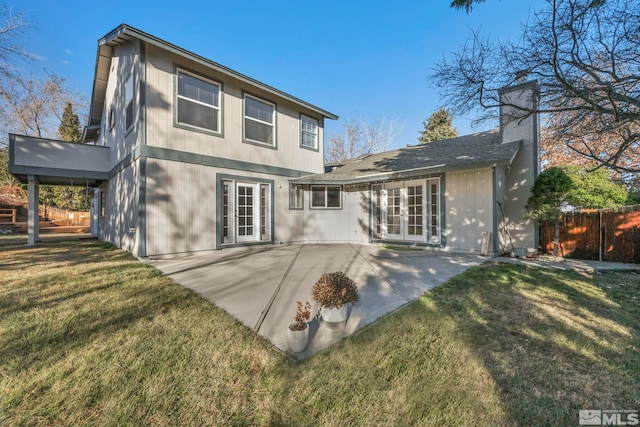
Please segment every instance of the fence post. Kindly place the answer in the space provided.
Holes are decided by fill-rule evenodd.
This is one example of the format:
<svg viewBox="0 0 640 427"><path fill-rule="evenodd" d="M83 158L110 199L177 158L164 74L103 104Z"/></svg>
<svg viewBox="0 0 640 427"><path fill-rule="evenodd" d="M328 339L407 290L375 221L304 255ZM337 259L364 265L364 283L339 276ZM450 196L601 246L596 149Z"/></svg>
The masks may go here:
<svg viewBox="0 0 640 427"><path fill-rule="evenodd" d="M599 211L599 261L603 262L603 226L602 211Z"/></svg>
<svg viewBox="0 0 640 427"><path fill-rule="evenodd" d="M14 209L16 208L12 209L12 224L14 224L15 226L16 220L16 209Z"/></svg>

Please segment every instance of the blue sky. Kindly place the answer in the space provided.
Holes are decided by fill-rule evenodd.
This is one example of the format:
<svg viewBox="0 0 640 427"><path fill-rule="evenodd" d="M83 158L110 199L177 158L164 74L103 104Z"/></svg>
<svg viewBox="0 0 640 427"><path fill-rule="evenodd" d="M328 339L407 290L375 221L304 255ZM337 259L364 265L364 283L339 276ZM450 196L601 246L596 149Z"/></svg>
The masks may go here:
<svg viewBox="0 0 640 427"><path fill-rule="evenodd" d="M520 23L526 21L543 4L543 0L489 0L476 6L471 14L451 9L448 0L430 0L394 2L373 0L365 2L343 0L318 2L266 1L125 1L93 2L69 0L22 0L13 7L17 11L26 11L31 25L25 36L25 45L38 59L25 67L37 74L45 69L65 77L70 87L89 99L95 66L97 40L121 23L125 23L273 86L346 118L370 120L383 116L395 119L403 127L391 148L414 144L423 121L441 105L438 93L431 88L427 79L435 63L463 44L472 29L482 28L482 32L502 38L519 36ZM470 122L473 117L454 117L454 124L462 135L492 127L472 128ZM328 120L327 135L340 131L340 122Z"/></svg>

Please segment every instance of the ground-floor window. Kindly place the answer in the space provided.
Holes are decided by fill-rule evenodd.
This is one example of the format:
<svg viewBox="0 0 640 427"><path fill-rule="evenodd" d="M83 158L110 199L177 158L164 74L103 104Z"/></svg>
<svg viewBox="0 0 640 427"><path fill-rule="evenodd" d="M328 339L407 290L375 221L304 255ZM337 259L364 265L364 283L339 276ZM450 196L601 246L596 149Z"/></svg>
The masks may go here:
<svg viewBox="0 0 640 427"><path fill-rule="evenodd" d="M99 209L100 217L104 217L105 216L106 196L107 187L105 185L105 187L99 190Z"/></svg>
<svg viewBox="0 0 640 427"><path fill-rule="evenodd" d="M248 242L271 241L272 184L240 180L226 179L222 181L221 190L222 194L221 201L221 222L222 244L230 244Z"/></svg>
<svg viewBox="0 0 640 427"><path fill-rule="evenodd" d="M303 195L304 193L302 185L298 184L290 184L289 191L289 209L304 209L304 202L303 204L304 197Z"/></svg>
<svg viewBox="0 0 640 427"><path fill-rule="evenodd" d="M382 197L382 187L383 186L379 185L372 186L373 203L372 207L373 221L373 236L378 239L382 238L382 223L381 225L382 217L381 205Z"/></svg>
<svg viewBox="0 0 640 427"><path fill-rule="evenodd" d="M372 186L372 219L373 237L377 239L385 239L407 241L415 241L436 244L441 243L441 227L440 178L430 178L426 180L397 182Z"/></svg>
<svg viewBox="0 0 640 427"><path fill-rule="evenodd" d="M332 209L341 208L341 186L311 186L311 209Z"/></svg>

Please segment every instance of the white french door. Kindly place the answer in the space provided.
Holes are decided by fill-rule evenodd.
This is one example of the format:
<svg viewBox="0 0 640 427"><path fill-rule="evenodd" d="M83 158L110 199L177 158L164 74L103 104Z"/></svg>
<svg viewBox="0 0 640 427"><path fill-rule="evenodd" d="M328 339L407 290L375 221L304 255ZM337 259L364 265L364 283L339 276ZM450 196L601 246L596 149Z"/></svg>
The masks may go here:
<svg viewBox="0 0 640 427"><path fill-rule="evenodd" d="M439 179L435 178L422 181L412 181L386 184L384 188L380 186L373 186L374 199L374 237L391 240L412 241L435 243L440 243L440 224Z"/></svg>
<svg viewBox="0 0 640 427"><path fill-rule="evenodd" d="M386 214L386 221L384 221L386 228L386 237L392 239L398 239L403 240L405 224L404 221L404 206L403 199L405 196L403 189L399 188L390 188L386 190L386 207L384 211Z"/></svg>
<svg viewBox="0 0 640 427"><path fill-rule="evenodd" d="M271 240L271 193L269 184L249 182L222 181L222 244L228 244Z"/></svg>
<svg viewBox="0 0 640 427"><path fill-rule="evenodd" d="M258 236L259 223L258 214L258 204L256 198L256 184L250 184L238 183L236 186L236 225L235 230L237 242L258 241Z"/></svg>

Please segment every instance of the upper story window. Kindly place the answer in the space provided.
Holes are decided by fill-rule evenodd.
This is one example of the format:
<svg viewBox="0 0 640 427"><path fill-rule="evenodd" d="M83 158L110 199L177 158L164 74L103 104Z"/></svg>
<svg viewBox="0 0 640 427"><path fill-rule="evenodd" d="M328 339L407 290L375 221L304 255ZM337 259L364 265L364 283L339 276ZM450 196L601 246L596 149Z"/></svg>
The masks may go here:
<svg viewBox="0 0 640 427"><path fill-rule="evenodd" d="M221 123L220 116L221 112L220 103L220 99L221 85L217 83L194 75L178 69L177 76L177 110L176 119L178 123L199 128L217 133L221 132Z"/></svg>
<svg viewBox="0 0 640 427"><path fill-rule="evenodd" d="M111 131L114 129L115 125L115 119L116 121L115 114L115 109L112 105L110 108L108 119L108 130Z"/></svg>
<svg viewBox="0 0 640 427"><path fill-rule="evenodd" d="M127 132L133 127L134 121L134 85L133 83L134 77L132 72L127 79L125 83L124 95L125 103L125 132Z"/></svg>
<svg viewBox="0 0 640 427"><path fill-rule="evenodd" d="M318 120L301 114L300 124L301 128L301 146L307 148L318 150Z"/></svg>
<svg viewBox="0 0 640 427"><path fill-rule="evenodd" d="M244 101L244 138L246 141L253 142L275 146L275 134L276 128L275 116L276 108L275 104L254 97L249 95L245 94Z"/></svg>

